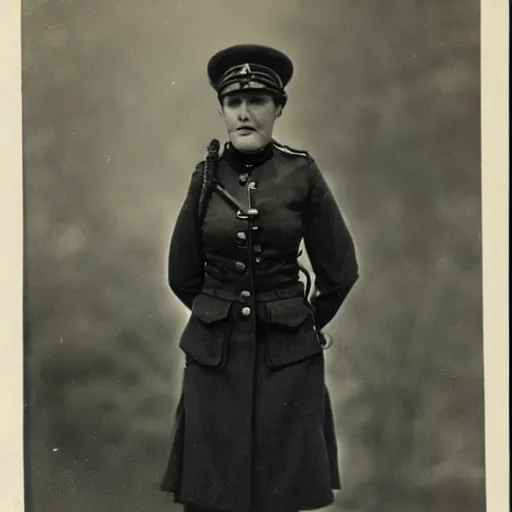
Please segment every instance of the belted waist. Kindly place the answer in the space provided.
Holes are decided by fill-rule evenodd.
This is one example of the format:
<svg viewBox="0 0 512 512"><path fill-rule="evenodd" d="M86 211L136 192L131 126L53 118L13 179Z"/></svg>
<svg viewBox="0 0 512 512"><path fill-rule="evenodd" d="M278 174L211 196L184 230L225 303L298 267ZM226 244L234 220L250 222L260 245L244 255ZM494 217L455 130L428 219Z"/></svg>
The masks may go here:
<svg viewBox="0 0 512 512"><path fill-rule="evenodd" d="M304 283L297 281L289 285L266 290L262 290L256 291L253 297L256 302L264 303L280 299L297 297L298 296L304 296ZM246 290L237 290L232 287L214 286L210 285L204 287L201 292L202 294L216 297L233 302L246 303L251 297Z"/></svg>

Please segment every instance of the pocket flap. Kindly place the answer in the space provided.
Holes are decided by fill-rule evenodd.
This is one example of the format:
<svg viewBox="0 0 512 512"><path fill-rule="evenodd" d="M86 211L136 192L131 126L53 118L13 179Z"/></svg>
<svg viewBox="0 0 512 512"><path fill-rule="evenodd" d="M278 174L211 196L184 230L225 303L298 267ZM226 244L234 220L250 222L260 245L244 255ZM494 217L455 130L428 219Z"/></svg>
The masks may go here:
<svg viewBox="0 0 512 512"><path fill-rule="evenodd" d="M323 353L315 327L315 322L313 310L306 302L305 297L300 296L296 297L281 299L266 303L268 314L268 327L266 335L267 364L272 368L277 369L300 362Z"/></svg>
<svg viewBox="0 0 512 512"><path fill-rule="evenodd" d="M204 323L208 324L227 319L230 310L231 302L207 295L203 294L199 294L194 300L191 313Z"/></svg>
<svg viewBox="0 0 512 512"><path fill-rule="evenodd" d="M196 297L192 306L192 313L181 337L179 345L185 354L194 361L205 366L214 367L221 369L226 362L228 339L230 335L230 310L232 303L203 293Z"/></svg>
<svg viewBox="0 0 512 512"><path fill-rule="evenodd" d="M294 328L298 327L304 323L312 314L312 310L306 305L304 297L296 297L292 298L282 299L266 303L269 314L269 324L284 326Z"/></svg>

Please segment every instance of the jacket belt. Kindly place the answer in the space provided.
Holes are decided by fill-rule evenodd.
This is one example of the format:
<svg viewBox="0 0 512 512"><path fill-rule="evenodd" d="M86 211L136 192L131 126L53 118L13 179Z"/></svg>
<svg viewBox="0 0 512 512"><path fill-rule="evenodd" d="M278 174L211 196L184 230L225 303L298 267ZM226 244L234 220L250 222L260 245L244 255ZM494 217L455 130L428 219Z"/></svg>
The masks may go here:
<svg viewBox="0 0 512 512"><path fill-rule="evenodd" d="M299 281L288 286L262 291L256 292L254 297L257 302L265 303L275 300L300 296L304 296L304 285ZM248 298L241 297L240 293L230 288L224 288L207 286L203 288L201 293L233 302L245 303Z"/></svg>

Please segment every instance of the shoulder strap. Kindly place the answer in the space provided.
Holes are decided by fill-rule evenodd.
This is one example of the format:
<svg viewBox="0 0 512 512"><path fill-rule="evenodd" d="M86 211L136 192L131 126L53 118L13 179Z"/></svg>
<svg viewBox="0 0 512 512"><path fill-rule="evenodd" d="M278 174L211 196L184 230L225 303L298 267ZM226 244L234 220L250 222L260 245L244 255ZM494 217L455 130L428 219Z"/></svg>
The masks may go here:
<svg viewBox="0 0 512 512"><path fill-rule="evenodd" d="M286 154L293 156L301 156L311 160L311 156L308 151L292 148L291 147L280 143L275 140L272 141L274 148L283 153Z"/></svg>

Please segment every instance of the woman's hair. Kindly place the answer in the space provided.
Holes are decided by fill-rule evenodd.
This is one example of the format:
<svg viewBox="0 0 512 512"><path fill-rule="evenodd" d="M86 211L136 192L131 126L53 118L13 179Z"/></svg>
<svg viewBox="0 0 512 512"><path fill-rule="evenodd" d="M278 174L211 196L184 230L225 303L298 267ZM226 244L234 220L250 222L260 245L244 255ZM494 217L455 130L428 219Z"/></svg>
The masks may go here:
<svg viewBox="0 0 512 512"><path fill-rule="evenodd" d="M287 97L277 93L273 92L269 92L269 94L272 98L276 106L280 106L284 108L287 102Z"/></svg>

